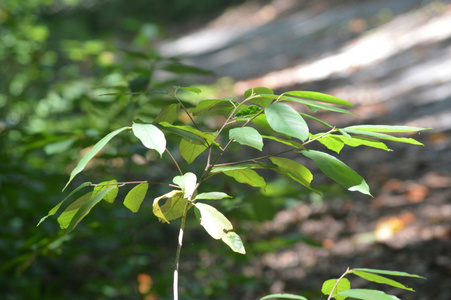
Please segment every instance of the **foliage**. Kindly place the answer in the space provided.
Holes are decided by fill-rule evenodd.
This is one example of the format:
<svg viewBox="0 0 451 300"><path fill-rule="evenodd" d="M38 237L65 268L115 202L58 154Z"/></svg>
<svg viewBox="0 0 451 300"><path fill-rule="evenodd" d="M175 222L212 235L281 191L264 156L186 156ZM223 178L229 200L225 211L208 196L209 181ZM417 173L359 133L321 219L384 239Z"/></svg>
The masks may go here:
<svg viewBox="0 0 451 300"><path fill-rule="evenodd" d="M321 290L323 294L329 296L328 300L332 299L341 300L351 297L355 299L368 300L395 300L400 298L387 294L381 291L369 289L351 289L351 283L345 276L349 274L354 274L369 281L387 285L411 291L415 291L396 281L386 277L377 274L381 274L404 277L425 278L420 276L403 272L382 270L362 268L348 269L341 277L337 279L329 279L324 282ZM308 300L305 297L291 294L272 294L262 298L259 300L272 299L289 299Z"/></svg>
<svg viewBox="0 0 451 300"><path fill-rule="evenodd" d="M240 237L227 217L211 204L212 200L216 203L231 196L217 190L201 192L205 181L220 174L226 175L241 183L265 189L267 182L258 172L265 169L279 173L319 194L311 185L313 177L311 171L297 161L304 157L313 161L324 174L348 190L370 195L369 186L359 174L334 156L322 151L310 149L311 143L320 142L332 151L339 152L344 145L354 146L363 145L380 149L383 140L415 144L422 144L413 139L395 136L391 133L417 132L426 129L417 127L380 125L363 125L338 128L324 122L309 114L301 114L288 104L301 103L313 112L327 110L339 113L352 114L346 109L338 106L353 107L350 103L342 99L316 92L292 91L277 95L270 89L263 87L251 89L245 92L245 99L239 102L234 99L204 99L192 108L187 108L177 94L184 91L199 94L201 90L194 87L175 87L174 91L158 91L174 97L178 104L168 103L150 124L137 120L130 126L119 128L108 134L91 147L73 170L65 187L96 157L113 138L126 131L131 131L145 148L156 151L161 158L166 152L180 175L172 178L172 183L145 180L135 181L119 181L115 179L95 184L87 182L76 188L93 187L93 191L84 194L70 204L60 215L58 222L61 228L66 230L66 234L72 231L102 199L110 203L114 202L120 188L130 185L135 185L125 197L124 205L134 212L138 211L151 185L165 185L171 187L170 191L153 199L153 214L162 222L170 224L172 220L181 219L173 284L174 299L178 299L178 284L179 262L188 211L193 208L199 223L213 239L221 240L235 252L245 254L246 250ZM261 153L267 141L278 143L277 152L261 154L237 161L221 162L227 150L235 144L254 148ZM367 300L366 291L351 290L349 282L345 280L326 281L323 292L339 300L351 296ZM190 165L204 152L205 166L199 174L184 171L167 144L167 139L175 136L179 149L179 155ZM355 269L353 273L365 279L404 288L401 284L372 273L395 275L395 272ZM205 120L225 115L225 121L212 130L204 124ZM306 118L316 121L325 127L325 132L311 133ZM192 125L176 125L179 110L188 117ZM54 215L68 198L64 198L40 222L49 216ZM279 157L290 152L297 154L297 160ZM396 299L383 297L373 291L368 293L381 299ZM151 90L131 94L148 94ZM124 93L108 93L110 97Z"/></svg>

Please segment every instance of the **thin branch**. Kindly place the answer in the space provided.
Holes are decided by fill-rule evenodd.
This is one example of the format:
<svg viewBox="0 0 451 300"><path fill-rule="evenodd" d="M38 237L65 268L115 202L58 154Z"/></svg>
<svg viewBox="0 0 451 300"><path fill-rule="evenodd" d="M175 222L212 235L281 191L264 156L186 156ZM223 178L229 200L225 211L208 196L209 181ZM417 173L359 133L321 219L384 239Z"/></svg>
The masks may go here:
<svg viewBox="0 0 451 300"><path fill-rule="evenodd" d="M179 103L182 107L185 112L188 116L191 121L196 128L198 131L199 129L199 128L191 115L188 111L187 109L182 102L177 96L176 94L178 89L176 89L172 94L172 95Z"/></svg>
<svg viewBox="0 0 451 300"><path fill-rule="evenodd" d="M330 134L336 131L337 131L336 127L333 127L332 129L327 132L320 135L312 139L310 139L302 144L303 145L309 144L310 143L321 138Z"/></svg>
<svg viewBox="0 0 451 300"><path fill-rule="evenodd" d="M192 195L190 195L187 202L186 202L185 206L181 220L181 224L179 232L177 248L176 252L175 265L174 273L173 278L173 290L174 300L178 300L179 299L178 292L178 278L180 261L180 257L182 246L186 220L187 214L189 207L192 203ZM195 188L193 192L199 187L200 183L201 182L198 182L195 187Z"/></svg>
<svg viewBox="0 0 451 300"><path fill-rule="evenodd" d="M172 155L167 148L165 150L169 155L173 161L178 170L181 176L182 174L183 176L183 173L180 168L177 162L173 156Z"/></svg>
<svg viewBox="0 0 451 300"><path fill-rule="evenodd" d="M234 162L225 163L219 164L215 164L216 167L223 166L227 166L236 165L253 162L261 160L275 156L278 156L295 150L299 148L297 148L293 147L293 148L276 153L263 156L251 159Z"/></svg>

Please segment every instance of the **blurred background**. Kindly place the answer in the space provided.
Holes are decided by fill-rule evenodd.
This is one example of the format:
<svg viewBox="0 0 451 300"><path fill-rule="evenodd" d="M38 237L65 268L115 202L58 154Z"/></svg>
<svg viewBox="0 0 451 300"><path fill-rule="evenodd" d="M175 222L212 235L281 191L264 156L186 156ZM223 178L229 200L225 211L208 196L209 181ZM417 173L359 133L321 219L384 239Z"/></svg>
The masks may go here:
<svg viewBox="0 0 451 300"><path fill-rule="evenodd" d="M39 219L68 194L61 191L74 165L93 144L106 134L135 120L151 121L159 110L172 100L159 93L136 96L100 96L104 94L170 89L174 85L198 85L204 93L185 99L187 105L195 105L199 99L229 97L242 94L247 88L265 86L280 92L291 90L313 90L344 98L354 104L355 117L323 113L317 116L334 125L365 124L407 125L433 128L413 137L426 146L387 144L394 152L371 149L344 149L339 157L368 180L374 199L349 193L317 174L313 183L323 192L323 197L313 194L284 179L274 178L266 190L248 189L227 180L207 182L205 188L224 190L237 198L224 201L218 208L232 220L246 247L247 256L232 253L228 247L210 238L191 218L182 251L181 280L181 299L254 299L270 293L283 292L296 293L312 299L325 299L318 293L324 280L340 276L348 266L406 271L427 277L427 281L405 280L417 293L383 289L404 299L451 299L451 19L451 1L399 0L395 1L209 0L136 0L132 2L116 0L0 0L0 292L2 299L170 299L178 222L160 225L150 210L152 198L165 192L164 188L153 188L138 214L131 213L120 203L121 193L115 204L102 203L69 235L63 236L54 217L37 227ZM117 138L74 183L109 180L170 180L176 172L168 160L157 161L156 156L142 149L136 139L124 135ZM355 287L376 287L354 279ZM235 149L231 155L241 156Z"/></svg>

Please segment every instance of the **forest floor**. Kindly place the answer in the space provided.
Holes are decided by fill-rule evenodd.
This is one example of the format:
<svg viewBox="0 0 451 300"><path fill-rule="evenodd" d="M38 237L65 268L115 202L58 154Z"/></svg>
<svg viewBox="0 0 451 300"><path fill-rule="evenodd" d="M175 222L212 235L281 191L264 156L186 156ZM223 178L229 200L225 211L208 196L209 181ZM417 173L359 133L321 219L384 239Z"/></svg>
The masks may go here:
<svg viewBox="0 0 451 300"><path fill-rule="evenodd" d="M386 1L315 1L273 0L247 3L227 10L202 28L177 33L184 37L162 43L160 49L163 54L180 56L193 65L216 71L216 75L206 80L211 83L222 77L233 77L235 93L241 93L250 87L265 86L280 91L295 90L315 90L346 99L355 105L356 117L323 114L325 121L338 126L353 124L396 124L433 128L413 137L423 142L425 146L387 144L395 151L388 152L364 149L342 152L341 159L359 171L371 186L374 198L362 198L349 193L348 198L327 199L322 204L302 203L291 209L279 212L273 220L262 225L259 234L264 235L299 231L321 242L324 247L320 248L301 243L279 251L263 255L245 270L246 274L274 279L270 286L270 292L290 292L302 294L303 290L321 289L320 284L326 279L339 276L349 267L360 267L397 270L422 275L428 280L406 280L416 293L387 289L403 299L424 299L447 300L451 298L451 1L430 1L410 0ZM247 295L244 299L251 299L263 295ZM357 279L357 286L364 284Z"/></svg>

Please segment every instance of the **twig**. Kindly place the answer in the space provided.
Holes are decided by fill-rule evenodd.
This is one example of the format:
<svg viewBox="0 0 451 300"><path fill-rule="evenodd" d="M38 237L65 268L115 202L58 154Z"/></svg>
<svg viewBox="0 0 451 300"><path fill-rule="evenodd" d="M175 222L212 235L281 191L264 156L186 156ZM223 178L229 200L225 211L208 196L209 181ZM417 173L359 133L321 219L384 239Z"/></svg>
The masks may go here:
<svg viewBox="0 0 451 300"><path fill-rule="evenodd" d="M180 168L177 162L173 156L172 155L167 148L165 150L169 155L173 161L181 176L182 174L183 176L183 173Z"/></svg>

